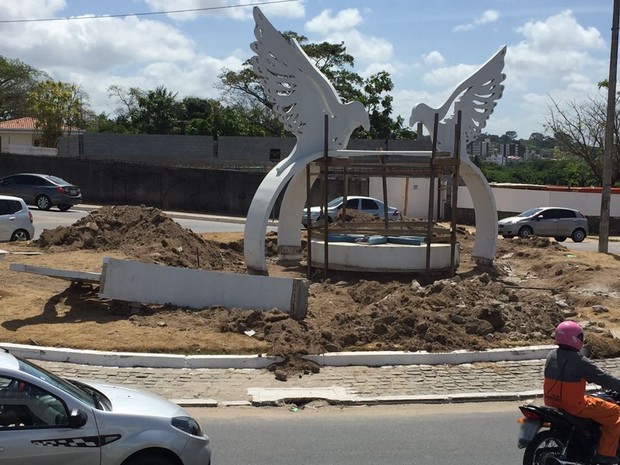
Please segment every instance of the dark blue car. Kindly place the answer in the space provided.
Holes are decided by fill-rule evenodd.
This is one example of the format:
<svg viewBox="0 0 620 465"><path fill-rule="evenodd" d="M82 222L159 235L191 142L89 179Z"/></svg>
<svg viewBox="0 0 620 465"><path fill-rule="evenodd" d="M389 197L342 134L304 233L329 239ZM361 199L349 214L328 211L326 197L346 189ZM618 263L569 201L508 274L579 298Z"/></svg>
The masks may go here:
<svg viewBox="0 0 620 465"><path fill-rule="evenodd" d="M82 195L79 187L53 175L29 173L20 173L4 177L0 179L0 194L10 195L22 198L28 205L35 205L41 210L49 210L52 206L56 206L60 211L67 211L73 206L82 202Z"/></svg>

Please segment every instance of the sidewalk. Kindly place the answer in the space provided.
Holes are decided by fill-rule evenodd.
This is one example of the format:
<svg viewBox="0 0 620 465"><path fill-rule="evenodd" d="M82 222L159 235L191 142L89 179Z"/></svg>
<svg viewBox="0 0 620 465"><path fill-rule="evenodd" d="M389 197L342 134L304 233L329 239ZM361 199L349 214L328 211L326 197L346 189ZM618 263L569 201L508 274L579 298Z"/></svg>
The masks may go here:
<svg viewBox="0 0 620 465"><path fill-rule="evenodd" d="M147 389L186 407L245 405L264 406L285 403L301 403L317 399L340 405L469 402L523 400L541 396L544 360L514 360L467 363L468 354L460 354L463 364L425 364L370 366L324 366L316 374L290 375L285 382L276 380L274 374L265 368L162 368L97 366L37 359L36 363L61 376L87 379ZM620 358L598 361L600 366L616 376L620 376Z"/></svg>

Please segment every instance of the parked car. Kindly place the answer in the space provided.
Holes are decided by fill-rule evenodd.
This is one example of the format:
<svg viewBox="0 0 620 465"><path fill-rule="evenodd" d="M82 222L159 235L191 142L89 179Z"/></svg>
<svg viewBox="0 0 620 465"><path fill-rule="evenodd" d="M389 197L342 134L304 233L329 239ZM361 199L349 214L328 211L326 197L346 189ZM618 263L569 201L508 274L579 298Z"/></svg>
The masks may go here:
<svg viewBox="0 0 620 465"><path fill-rule="evenodd" d="M384 203L377 199L369 197L359 196L347 196L346 210L356 210L383 218L384 218ZM342 209L344 201L344 197L338 197L327 203L327 212L328 222L334 221ZM313 223L319 220L322 220L324 207L316 206L310 207L310 218ZM398 209L388 206L388 218L392 220L401 218L401 214ZM302 224L307 227L308 212L307 208L304 208L302 214Z"/></svg>
<svg viewBox="0 0 620 465"><path fill-rule="evenodd" d="M0 195L0 241L7 241L30 240L34 235L33 216L23 199L17 197Z"/></svg>
<svg viewBox="0 0 620 465"><path fill-rule="evenodd" d="M46 465L209 465L211 456L209 437L204 434L199 424L182 408L168 400L140 390L107 384L63 379L28 361L16 357L0 348L0 455L2 463L17 465L35 464Z"/></svg>
<svg viewBox="0 0 620 465"><path fill-rule="evenodd" d="M556 241L560 242L565 241L567 237L571 237L574 242L581 242L588 236L588 222L584 215L578 210L569 208L551 207L538 207L523 212L515 216L503 219L498 222L498 233L505 238L511 238L515 236L526 238L533 235L547 237L554 237Z"/></svg>
<svg viewBox="0 0 620 465"><path fill-rule="evenodd" d="M7 176L0 179L0 194L10 195L22 198L28 204L35 205L42 210L49 210L52 206L56 206L60 211L67 211L73 206L82 202L82 195L79 187L53 175L30 173L19 173L13 175Z"/></svg>

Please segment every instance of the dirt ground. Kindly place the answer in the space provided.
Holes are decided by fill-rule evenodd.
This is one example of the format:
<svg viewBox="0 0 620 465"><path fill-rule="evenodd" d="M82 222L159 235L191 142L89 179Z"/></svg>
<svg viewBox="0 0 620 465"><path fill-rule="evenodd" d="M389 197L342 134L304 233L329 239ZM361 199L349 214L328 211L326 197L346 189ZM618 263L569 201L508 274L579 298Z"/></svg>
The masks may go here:
<svg viewBox="0 0 620 465"><path fill-rule="evenodd" d="M458 227L458 239L461 249L461 262L455 277L334 273L324 282L322 273L315 273L310 287L308 316L304 321L296 321L276 310L265 312L218 308L193 309L152 305L136 305L98 298L98 286L74 283L38 275L9 271L9 264L16 263L70 270L101 272L103 257L125 258L166 265L245 273L242 234L215 234L199 236L183 228L155 207L103 207L70 226L43 231L38 241L2 244L0 248L11 252L0 264L0 341L38 345L102 350L199 354L266 353L288 357L282 365L270 368L283 380L293 371L307 374L319 368L301 360L299 355L338 351L374 350L449 351L551 344L553 327L565 318L573 318L587 327L586 345L592 357L620 356L620 341L613 336L620 333L620 256L573 251L554 241L542 238L498 240L498 251L492 267L480 268L471 261L472 230ZM306 267L283 267L276 264L276 234L269 234L266 246L270 276L306 277Z"/></svg>

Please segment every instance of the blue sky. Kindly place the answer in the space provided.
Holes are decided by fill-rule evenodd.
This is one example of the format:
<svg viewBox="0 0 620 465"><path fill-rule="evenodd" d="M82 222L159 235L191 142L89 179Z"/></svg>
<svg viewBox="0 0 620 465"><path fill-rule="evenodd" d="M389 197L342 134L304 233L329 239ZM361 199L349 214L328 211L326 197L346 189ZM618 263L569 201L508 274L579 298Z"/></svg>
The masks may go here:
<svg viewBox="0 0 620 465"><path fill-rule="evenodd" d="M78 84L89 95L93 111L113 114L119 103L107 96L109 85L147 89L163 86L179 95L218 98L217 77L223 68L238 70L243 62L252 55L249 45L254 39L251 6L237 6L258 4L275 27L282 31L292 30L314 41L343 42L356 60L355 70L364 77L386 69L394 81L394 110L408 121L412 107L421 102L438 107L456 86L502 47L507 45L505 91L484 131L495 134L516 130L519 138L528 138L532 132L543 132L552 99L561 103L602 96L596 83L608 77L609 70L612 0L306 0L269 4L267 0L0 0L0 55L18 59L50 74L54 79ZM211 8L203 11L163 14L146 13ZM17 22L68 17L82 19ZM101 15L131 14L135 16L96 18Z"/></svg>

